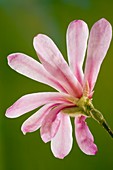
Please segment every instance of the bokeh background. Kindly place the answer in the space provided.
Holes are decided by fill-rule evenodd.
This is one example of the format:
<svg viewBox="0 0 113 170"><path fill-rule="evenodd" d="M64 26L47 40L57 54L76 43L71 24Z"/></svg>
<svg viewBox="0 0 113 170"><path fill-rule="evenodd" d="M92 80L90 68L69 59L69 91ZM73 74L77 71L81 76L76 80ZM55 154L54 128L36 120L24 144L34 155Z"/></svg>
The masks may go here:
<svg viewBox="0 0 113 170"><path fill-rule="evenodd" d="M102 169L104 170L108 169L109 170L113 169L113 139L104 131L105 130L92 119L87 120L89 126L95 138L95 142L97 145L99 150L96 156L88 156L82 153L78 147L75 140L74 141L73 148L69 155L64 159L60 160L54 157L53 156L50 149L50 144L44 144L41 139L39 131L27 134L25 137L20 130L21 125L25 119L29 117L33 112L28 113L16 119L9 119L4 116L6 109L15 101L24 94L42 91L54 91L54 89L40 83L36 82L21 75L12 70L7 64L7 55L14 52L23 52L37 59L37 57L33 48L32 41L34 36L39 33L44 33L51 37L57 45L63 54L66 60L67 60L65 36L67 27L72 20L81 19L88 23L89 28L98 20L104 16L113 25L113 0L18 0L20 1L12 0L0 0L0 170L63 170L77 170L75 169L83 170L98 170ZM93 103L104 115L113 130L113 42L112 42L109 50L101 68L101 69L95 89Z"/></svg>

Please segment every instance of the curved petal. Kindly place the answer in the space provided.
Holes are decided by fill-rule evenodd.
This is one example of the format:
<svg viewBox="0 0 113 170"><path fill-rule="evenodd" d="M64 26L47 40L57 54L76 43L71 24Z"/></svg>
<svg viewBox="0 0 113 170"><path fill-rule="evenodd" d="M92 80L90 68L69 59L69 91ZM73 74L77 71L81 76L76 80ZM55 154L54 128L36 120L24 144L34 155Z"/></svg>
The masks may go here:
<svg viewBox="0 0 113 170"><path fill-rule="evenodd" d="M52 108L56 106L56 104L48 104L44 106L40 109L34 114L27 119L22 125L21 129L24 135L25 134L28 132L33 132L37 130L41 127L43 121L48 114Z"/></svg>
<svg viewBox="0 0 113 170"><path fill-rule="evenodd" d="M76 20L72 22L71 22L68 27L67 32L67 46L68 58L70 66L74 74L78 80L81 84L82 86L83 80L83 72L82 67L85 55L87 43L88 35L89 33L87 25L84 21L80 20Z"/></svg>
<svg viewBox="0 0 113 170"><path fill-rule="evenodd" d="M88 81L91 92L92 91L94 87L96 81L100 68L102 62L106 54L109 47L112 36L112 29L110 24L107 20L103 19L100 20L94 24L91 30L90 35L88 46L87 59L86 58L85 75L85 84Z"/></svg>
<svg viewBox="0 0 113 170"><path fill-rule="evenodd" d="M48 113L44 120L41 127L41 136L42 140L46 143L50 141L56 134L58 130L60 123L59 115L58 117L57 115L62 109L66 107L65 105L60 105L56 107L49 112L49 115Z"/></svg>
<svg viewBox="0 0 113 170"><path fill-rule="evenodd" d="M39 107L40 106L50 102L53 103L53 102L56 103L65 103L63 104L67 103L68 105L68 101L66 101L66 97L68 96L69 98L69 95L64 94L56 92L43 92L41 93L34 93L26 95L17 100L12 106L8 108L6 112L6 116L10 118L15 118L20 116L27 112L28 112Z"/></svg>
<svg viewBox="0 0 113 170"><path fill-rule="evenodd" d="M95 155L97 152L97 147L94 143L94 139L85 121L86 117L84 116L79 116L75 117L75 134L78 145L83 152L88 155Z"/></svg>
<svg viewBox="0 0 113 170"><path fill-rule="evenodd" d="M56 46L50 38L45 35L39 34L34 39L34 47L37 53L40 60L47 71L59 81L59 82L65 89L68 93L74 96L79 97L82 95L82 88L80 84L76 78L71 71L69 67L64 59L62 55Z"/></svg>
<svg viewBox="0 0 113 170"><path fill-rule="evenodd" d="M48 85L51 86L59 91L66 92L62 86L58 83L58 81L53 78L44 68L39 62L28 56L24 54L20 53L13 53L15 54L10 54L8 57L8 63L10 67L21 74L30 78L37 81Z"/></svg>
<svg viewBox="0 0 113 170"><path fill-rule="evenodd" d="M70 118L67 114L59 113L60 121L61 121L60 124L57 134L55 136L51 141L51 149L55 157L62 159L67 155L68 155L71 150L73 141L72 134L72 127L71 123Z"/></svg>

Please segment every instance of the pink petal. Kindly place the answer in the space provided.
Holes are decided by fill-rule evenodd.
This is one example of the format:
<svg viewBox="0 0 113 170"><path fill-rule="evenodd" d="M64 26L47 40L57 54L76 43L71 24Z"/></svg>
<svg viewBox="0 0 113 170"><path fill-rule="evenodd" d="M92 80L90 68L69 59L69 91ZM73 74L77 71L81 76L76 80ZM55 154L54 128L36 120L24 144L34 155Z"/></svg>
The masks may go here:
<svg viewBox="0 0 113 170"><path fill-rule="evenodd" d="M78 145L83 152L88 155L95 155L97 152L97 147L94 143L94 139L88 127L86 122L85 121L86 117L84 116L77 116L79 117L75 117L75 134Z"/></svg>
<svg viewBox="0 0 113 170"><path fill-rule="evenodd" d="M33 132L40 128L42 124L43 121L53 107L57 105L54 104L48 104L44 106L40 109L34 114L27 119L23 124L21 128L22 132L25 134L28 132Z"/></svg>
<svg viewBox="0 0 113 170"><path fill-rule="evenodd" d="M86 49L87 44L88 34L89 33L87 25L84 21L80 20L76 20L72 22L71 22L68 27L67 32L67 46L68 58L70 66L73 72L78 80L82 85L83 82L83 72L82 67L85 55Z"/></svg>
<svg viewBox="0 0 113 170"><path fill-rule="evenodd" d="M41 131L41 136L42 140L46 143L50 141L56 134L58 130L60 123L59 115L58 117L57 115L62 109L66 107L67 106L61 105L58 106L50 111L49 115L48 113L44 120L42 124Z"/></svg>
<svg viewBox="0 0 113 170"><path fill-rule="evenodd" d="M15 118L20 116L27 112L28 112L39 107L40 106L50 102L53 103L53 102L56 103L64 103L69 104L67 100L65 99L70 96L68 95L56 92L45 92L40 93L34 93L26 95L17 100L12 106L8 108L6 112L6 116L10 118Z"/></svg>
<svg viewBox="0 0 113 170"><path fill-rule="evenodd" d="M82 95L82 89L80 84L76 78L71 71L69 67L64 59L62 55L56 46L50 38L45 35L40 34L34 38L34 47L37 53L40 60L47 71L59 81L59 82L65 89L68 93L74 96L79 97Z"/></svg>
<svg viewBox="0 0 113 170"><path fill-rule="evenodd" d="M103 19L100 20L94 24L91 30L89 41L88 48L86 64L85 71L85 84L88 80L90 89L92 91L94 87L96 81L100 68L102 62L106 54L109 47L112 36L112 29L110 24L107 20Z"/></svg>
<svg viewBox="0 0 113 170"><path fill-rule="evenodd" d="M60 118L60 122L61 120L60 124L57 134L55 136L51 141L51 149L55 157L62 159L67 155L68 155L72 147L73 140L72 135L72 127L70 119L70 117L66 114L61 113L59 114Z"/></svg>
<svg viewBox="0 0 113 170"><path fill-rule="evenodd" d="M48 85L53 87L54 88L63 92L66 92L62 86L58 83L58 81L54 80L56 79L52 77L44 68L39 62L28 56L24 54L20 53L15 53L8 56L8 63L10 67L21 74L22 74L32 79Z"/></svg>

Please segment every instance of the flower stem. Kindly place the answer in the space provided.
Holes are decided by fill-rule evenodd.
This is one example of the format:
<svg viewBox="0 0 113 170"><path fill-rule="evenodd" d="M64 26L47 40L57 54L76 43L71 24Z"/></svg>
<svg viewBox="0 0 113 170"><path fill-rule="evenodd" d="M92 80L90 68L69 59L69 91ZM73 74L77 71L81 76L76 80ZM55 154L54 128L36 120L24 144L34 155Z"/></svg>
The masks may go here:
<svg viewBox="0 0 113 170"><path fill-rule="evenodd" d="M94 108L92 109L91 109L90 113L91 117L97 121L101 126L102 124L102 126L109 134L113 139L113 132L110 128L106 121L101 112Z"/></svg>
<svg viewBox="0 0 113 170"><path fill-rule="evenodd" d="M105 131L106 129L107 131L112 138L113 138L113 132L110 128L106 121L103 121L102 125L104 129L105 127Z"/></svg>

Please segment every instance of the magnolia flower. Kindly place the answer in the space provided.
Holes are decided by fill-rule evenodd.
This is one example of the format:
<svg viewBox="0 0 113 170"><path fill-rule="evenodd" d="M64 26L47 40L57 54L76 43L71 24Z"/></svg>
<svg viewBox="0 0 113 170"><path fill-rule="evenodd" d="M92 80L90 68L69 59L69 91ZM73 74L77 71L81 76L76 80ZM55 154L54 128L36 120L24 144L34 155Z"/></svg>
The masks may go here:
<svg viewBox="0 0 113 170"><path fill-rule="evenodd" d="M85 121L87 117L91 117L98 121L101 124L112 134L111 130L107 126L105 120L100 112L93 107L92 101L93 91L102 62L104 58L109 47L112 35L112 29L110 24L106 19L101 19L94 24L89 35L87 24L81 20L76 20L70 23L67 30L66 41L67 39L67 50L69 65L69 67L62 55L54 43L47 35L39 34L34 38L33 43L35 49L41 63L26 55L21 53L15 53L8 56L8 63L11 68L20 73L28 77L37 81L48 85L56 89L59 92L44 92L29 94L23 96L15 102L12 106L8 108L6 112L6 116L10 118L15 118L20 116L24 114L41 106L41 108L24 122L21 129L24 134L35 131L40 128L41 138L45 143L51 141L51 149L55 157L63 159L70 151L72 147L73 140L72 133L72 127L70 117L74 117L75 129L75 135L78 145L83 152L88 155L95 155L97 152L97 147L94 143L94 139ZM84 73L83 72L83 63L86 51L87 46L87 55ZM88 48L87 45L87 40L88 42Z"/></svg>

